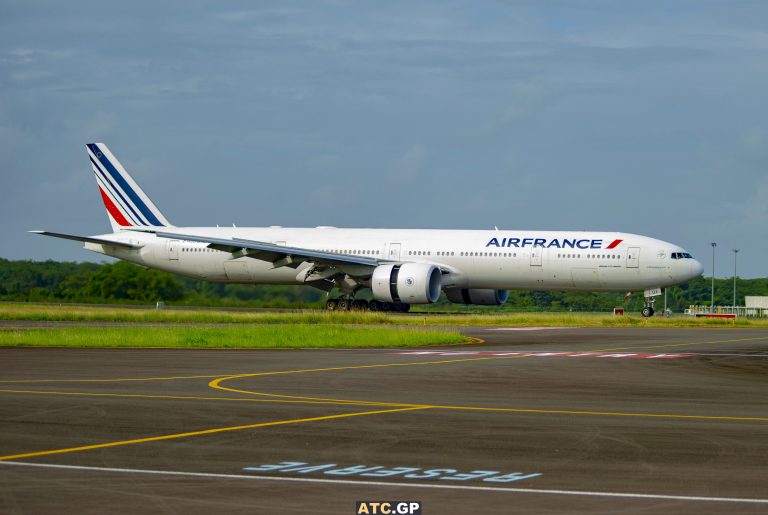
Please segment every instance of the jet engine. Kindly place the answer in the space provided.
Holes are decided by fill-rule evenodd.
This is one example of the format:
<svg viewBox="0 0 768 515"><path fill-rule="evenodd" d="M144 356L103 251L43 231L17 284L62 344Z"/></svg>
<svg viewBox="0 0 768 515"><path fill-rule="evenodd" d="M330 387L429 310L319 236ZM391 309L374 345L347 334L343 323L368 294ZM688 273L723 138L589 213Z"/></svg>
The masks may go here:
<svg viewBox="0 0 768 515"><path fill-rule="evenodd" d="M474 289L452 288L447 288L445 291L448 300L454 303L482 305L502 305L508 300L509 294L508 290L488 289Z"/></svg>
<svg viewBox="0 0 768 515"><path fill-rule="evenodd" d="M373 296L376 300L386 302L398 302L410 304L426 304L436 302L440 297L442 279L440 269L435 265L420 263L407 263L403 264L391 264L381 265L374 269L371 279L371 288Z"/></svg>

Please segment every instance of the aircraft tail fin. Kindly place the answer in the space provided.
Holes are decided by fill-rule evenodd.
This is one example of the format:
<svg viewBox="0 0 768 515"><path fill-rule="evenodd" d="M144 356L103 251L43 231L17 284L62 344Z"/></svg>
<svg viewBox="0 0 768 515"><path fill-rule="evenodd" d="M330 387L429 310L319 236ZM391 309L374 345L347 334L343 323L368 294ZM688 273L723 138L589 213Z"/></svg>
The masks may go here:
<svg viewBox="0 0 768 515"><path fill-rule="evenodd" d="M91 165L114 233L124 229L139 227L167 227L172 225L164 216L113 155L104 143L91 143L86 145Z"/></svg>

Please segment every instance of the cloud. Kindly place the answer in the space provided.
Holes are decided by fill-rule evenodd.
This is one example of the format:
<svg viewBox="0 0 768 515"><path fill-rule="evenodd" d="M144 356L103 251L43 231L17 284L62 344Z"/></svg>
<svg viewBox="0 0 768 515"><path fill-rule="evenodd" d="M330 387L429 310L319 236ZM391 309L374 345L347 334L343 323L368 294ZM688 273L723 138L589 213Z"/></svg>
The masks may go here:
<svg viewBox="0 0 768 515"><path fill-rule="evenodd" d="M410 148L390 165L390 177L404 181L413 180L417 180L423 173L429 158L429 154L428 150L424 145L418 144L412 144Z"/></svg>
<svg viewBox="0 0 768 515"><path fill-rule="evenodd" d="M90 257L66 243L22 239L21 225L81 232L106 230L102 209L92 187L82 144L104 140L175 222L202 224L225 220L246 224L316 225L547 228L606 228L632 231L678 242L701 256L712 239L755 242L755 249L743 253L745 275L767 275L761 256L768 253L768 238L753 238L754 227L764 227L768 157L768 68L767 4L687 1L634 4L605 2L347 2L189 2L105 4L87 0L37 6L9 3L0 22L0 175L8 199L0 205L0 216L13 222L0 229L0 257Z"/></svg>

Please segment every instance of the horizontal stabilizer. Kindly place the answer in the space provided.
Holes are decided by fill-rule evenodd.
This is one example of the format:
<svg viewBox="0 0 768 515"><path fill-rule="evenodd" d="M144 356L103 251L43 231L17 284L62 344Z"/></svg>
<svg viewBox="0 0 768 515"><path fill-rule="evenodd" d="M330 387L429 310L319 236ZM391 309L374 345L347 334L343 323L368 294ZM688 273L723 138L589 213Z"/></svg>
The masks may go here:
<svg viewBox="0 0 768 515"><path fill-rule="evenodd" d="M121 248L132 249L138 249L144 246L140 245L122 242L110 240L103 238L90 237L60 233L36 230L34 231L28 231L31 233L44 235L54 237L71 240L97 244L108 245Z"/></svg>

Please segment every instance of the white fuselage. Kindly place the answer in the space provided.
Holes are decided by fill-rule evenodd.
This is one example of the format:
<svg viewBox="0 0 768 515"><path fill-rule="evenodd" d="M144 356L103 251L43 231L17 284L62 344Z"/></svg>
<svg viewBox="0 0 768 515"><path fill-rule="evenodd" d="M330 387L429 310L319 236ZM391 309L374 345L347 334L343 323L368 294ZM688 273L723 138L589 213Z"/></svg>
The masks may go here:
<svg viewBox="0 0 768 515"><path fill-rule="evenodd" d="M560 231L503 231L307 228L174 228L174 233L221 238L238 238L300 248L393 261L435 264L448 271L443 280L443 287L544 290L633 291L677 285L699 276L703 266L693 258L673 258L685 252L679 246L659 240L629 233ZM100 238L144 245L135 251L90 242L84 245L88 249L149 267L213 282L276 284L304 284L302 273L310 265L306 262L295 268L286 266L275 268L272 263L244 256L235 258L228 252L215 250L202 243L160 238L150 233L120 231Z"/></svg>

